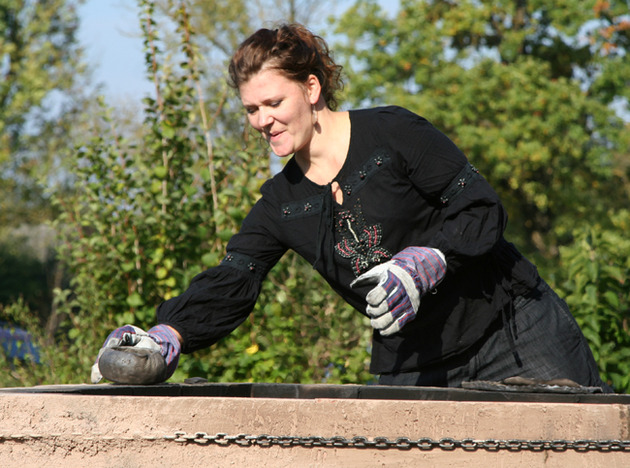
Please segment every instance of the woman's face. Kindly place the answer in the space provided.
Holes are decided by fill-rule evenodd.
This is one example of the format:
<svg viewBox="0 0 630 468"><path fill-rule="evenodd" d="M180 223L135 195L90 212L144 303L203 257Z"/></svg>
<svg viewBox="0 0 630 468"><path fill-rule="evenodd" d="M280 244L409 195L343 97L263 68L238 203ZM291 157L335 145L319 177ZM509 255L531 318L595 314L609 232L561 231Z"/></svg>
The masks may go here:
<svg viewBox="0 0 630 468"><path fill-rule="evenodd" d="M250 124L264 136L277 156L284 157L307 149L314 132L313 114L312 107L319 97L319 83L313 75L305 85L287 78L277 70L271 69L263 69L239 87L240 97L246 110Z"/></svg>

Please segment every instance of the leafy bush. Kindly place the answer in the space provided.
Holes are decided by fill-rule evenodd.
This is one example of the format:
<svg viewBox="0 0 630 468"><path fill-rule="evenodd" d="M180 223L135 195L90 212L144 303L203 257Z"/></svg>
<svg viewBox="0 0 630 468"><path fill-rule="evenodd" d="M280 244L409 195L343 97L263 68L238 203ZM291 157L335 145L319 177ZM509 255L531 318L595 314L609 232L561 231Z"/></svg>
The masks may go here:
<svg viewBox="0 0 630 468"><path fill-rule="evenodd" d="M527 38L516 27L505 31L500 63L467 61L471 50L489 43L474 38L488 30L485 26L459 36L461 42L446 50L440 37L450 40L460 19L479 19L479 15L461 15L462 8L443 10L441 2L403 2L397 21L387 21L375 10L375 2L361 2L339 23L347 37L347 62L359 64L347 97L363 104L367 98L417 109L450 133L475 162L485 164L490 182L500 190L513 217L511 239L549 260L544 274L565 297L589 341L603 376L621 392L630 392L629 298L630 242L623 236L630 226L629 211L614 210L609 223L596 223L607 210L627 206L627 169L623 161L629 133L609 113L596 94L578 94L579 85L553 69L554 60L510 54ZM145 101L145 122L140 135L121 128L103 103L92 134L69 155L76 191L70 195L59 192L52 197L60 214L55 223L61 243L58 253L71 279L70 288L54 290L53 314L65 319L60 327L47 331L22 299L0 309L0 317L30 331L40 352L40 361L10 362L0 355L0 364L11 371L0 374L0 386L87 382L93 359L109 331L128 322L147 328L155 323L155 305L182 292L194 275L220 262L227 242L255 202L261 185L270 175L268 154L257 139L234 130L243 119L232 112L234 97L223 84L204 82L185 2L169 7L166 16L175 22L170 30L180 42L170 57L159 35L153 1L140 0L148 76L155 82L155 95ZM197 375L216 381L367 383L372 378L367 371L372 331L367 320L343 302L306 262L290 252L271 270L253 314L238 330L211 348L183 357L173 381ZM467 2L470 12L482 7L493 26L504 27L508 21L494 21L496 2ZM510 16L510 2L501 2L501 15ZM532 20L549 21L530 8ZM558 240L566 243L559 251L561 263L556 262ZM359 38L368 48L360 51L356 42ZM595 51L592 60L609 59ZM590 226L574 226L578 217ZM444 56L458 50L456 61ZM442 14L453 12L445 23Z"/></svg>
<svg viewBox="0 0 630 468"><path fill-rule="evenodd" d="M630 212L624 209L610 217L615 229L604 229L598 226L580 227L574 232L575 240L572 245L561 248L562 274L567 275L558 279L560 289L590 344L603 378L612 384L617 392L630 393L630 280L630 240L624 234L630 227Z"/></svg>
<svg viewBox="0 0 630 468"><path fill-rule="evenodd" d="M155 321L155 305L182 292L195 274L220 262L227 242L258 197L261 184L270 176L269 157L256 139L249 139L244 148L241 135L213 137L213 120L207 116L218 114L228 95L214 96L210 103L204 100L194 38L183 3L169 11L181 40L178 57L168 60L161 51L152 2L142 1L147 67L156 84L156 96L146 100L144 134L125 137L103 103L95 131L73 154L76 191L72 196L55 195L53 200L61 213L54 223L62 239L59 254L71 276L70 289L55 291L58 313L66 317L54 344L39 341L46 354L46 364L32 371L32 377L0 378L2 385L30 385L38 383L74 383L87 381L94 358L109 331L128 322L148 329ZM271 272L251 319L214 348L183 357L173 381L196 375L223 381L320 382L365 382L370 378L367 369L371 329L364 319L340 300L310 266L290 253ZM38 329L38 323L29 323L29 330ZM22 306L24 316L31 314Z"/></svg>

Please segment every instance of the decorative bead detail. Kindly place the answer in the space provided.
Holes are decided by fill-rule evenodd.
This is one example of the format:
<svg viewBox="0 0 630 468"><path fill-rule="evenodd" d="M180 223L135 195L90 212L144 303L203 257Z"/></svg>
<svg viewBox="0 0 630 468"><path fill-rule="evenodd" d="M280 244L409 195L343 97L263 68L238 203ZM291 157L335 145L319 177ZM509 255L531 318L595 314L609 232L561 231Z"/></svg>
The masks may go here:
<svg viewBox="0 0 630 468"><path fill-rule="evenodd" d="M281 206L279 215L282 220L289 221L307 216L311 216L321 212L322 208L322 194L316 195L293 202L285 202L285 204Z"/></svg>
<svg viewBox="0 0 630 468"><path fill-rule="evenodd" d="M265 274L267 267L265 263L243 254L235 252L231 252L226 254L221 264L229 265L231 267L251 274L258 279L261 280Z"/></svg>
<svg viewBox="0 0 630 468"><path fill-rule="evenodd" d="M383 169L392 160L384 148L376 148L363 165L358 168L338 182L345 197L356 196L371 177ZM323 198L321 192L320 194L291 202L285 201L279 210L278 216L284 221L292 221L303 217L316 215L322 211L323 207Z"/></svg>
<svg viewBox="0 0 630 468"><path fill-rule="evenodd" d="M455 198L476 181L482 178L477 169L470 164L466 164L464 167L444 191L440 197L440 201L442 205L447 205Z"/></svg>

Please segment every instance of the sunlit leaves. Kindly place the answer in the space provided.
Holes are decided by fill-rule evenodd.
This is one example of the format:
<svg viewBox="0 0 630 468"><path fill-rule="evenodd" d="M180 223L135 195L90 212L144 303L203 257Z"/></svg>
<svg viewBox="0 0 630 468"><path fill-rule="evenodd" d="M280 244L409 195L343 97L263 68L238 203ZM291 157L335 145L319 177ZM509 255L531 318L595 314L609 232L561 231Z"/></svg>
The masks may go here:
<svg viewBox="0 0 630 468"><path fill-rule="evenodd" d="M630 204L630 135L628 117L630 63L627 59L630 48L627 2L595 0L530 1L496 0L465 0L454 2L443 0L402 0L400 10L389 18L374 1L360 1L339 21L338 32L345 35L341 47L349 78L347 97L352 106L399 104L421 114L452 138L498 191L510 216L507 235L527 255L535 260L544 277L560 281L567 277L565 293L579 316L604 372L622 390L630 390L622 360L628 355L627 324L629 287L626 280L628 252L622 239L629 226L623 210ZM576 257L558 266L559 250L564 246L563 255ZM589 232L593 243L585 247L583 229ZM616 323L613 334L605 327L606 319ZM618 342L619 350L607 357Z"/></svg>
<svg viewBox="0 0 630 468"><path fill-rule="evenodd" d="M390 18L372 1L360 1L339 21L339 31L346 35L340 48L347 60L349 77L348 98L353 105L399 104L425 116L454 140L492 183L502 196L512 220L510 230L526 250L541 251L544 256L555 255L554 244L568 239L567 226L575 217L597 219L611 206L603 201L606 193L623 207L622 198L610 196L621 188L613 167L620 154L627 154L628 132L608 104L614 96L623 97L628 90L625 66L615 60L602 61L596 50L589 51L587 22L594 19L593 2L563 1L563 12L545 2L481 1L463 1L459 2L402 0L400 12ZM559 69L562 60L567 60L565 69ZM545 239L544 244L534 239Z"/></svg>
<svg viewBox="0 0 630 468"><path fill-rule="evenodd" d="M80 106L82 90L78 89L85 70L81 62L82 54L76 39L77 26L77 0L1 0L0 5L0 229L14 227L22 223L39 223L50 218L51 210L40 183L54 177L53 170L59 163L61 148L72 128L71 122L76 122L75 110Z"/></svg>
<svg viewBox="0 0 630 468"><path fill-rule="evenodd" d="M630 345L630 269L630 242L622 229L618 231L603 231L595 228L581 228L574 231L576 240L574 244L561 249L561 258L564 269L559 276L562 280L561 289L566 296L567 301L593 348L600 369L615 386L617 391L630 391L630 360L628 360ZM626 210L621 210L611 221L619 229L630 221L630 213Z"/></svg>
<svg viewBox="0 0 630 468"><path fill-rule="evenodd" d="M259 196L260 185L270 176L268 155L258 139L242 140L243 114L232 112L222 74L204 75L196 40L203 41L188 21L187 2L169 3L160 15L151 1L141 1L142 13L140 20L144 37L147 75L156 83L155 95L144 99L144 125L139 133L128 132L106 104L101 102L92 132L86 133L73 153L72 168L77 190L71 195L56 194L54 199L60 214L56 222L63 243L58 253L69 269L70 289L56 291L56 307L67 319L61 326L68 332L54 344L62 353L53 354L49 364L29 377L23 375L21 384L85 382L99 347L111 329L131 322L146 329L155 323L155 307L162 301L180 294L196 274L221 262L227 243ZM183 358L174 380L199 375L214 380L297 381L366 382L371 328L356 311L344 305L310 266L290 254L270 273L253 316L241 328L212 348ZM231 30L229 34L208 38L215 45L224 38L233 43L247 31ZM234 5L225 4L223 22L233 24ZM164 52L173 49L171 40L178 41L174 57ZM165 31L176 31L166 45ZM329 372L330 362L335 362L335 376ZM203 96L206 87L214 91Z"/></svg>

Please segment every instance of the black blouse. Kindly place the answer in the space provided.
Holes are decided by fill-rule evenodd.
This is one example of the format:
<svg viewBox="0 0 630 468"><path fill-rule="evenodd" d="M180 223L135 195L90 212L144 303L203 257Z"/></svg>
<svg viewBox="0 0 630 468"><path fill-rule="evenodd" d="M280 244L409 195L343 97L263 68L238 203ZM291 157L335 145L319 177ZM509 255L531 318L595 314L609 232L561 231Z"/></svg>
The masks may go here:
<svg viewBox="0 0 630 468"><path fill-rule="evenodd" d="M157 310L158 322L173 326L184 338L183 352L189 352L209 346L228 334L244 321L255 305L264 277L288 249L292 249L312 264L337 293L360 312L365 313L365 296L372 286L352 289L348 286L357 276L409 246L425 246L440 249L447 258L447 274L436 290L422 298L417 317L398 333L387 337L374 333L370 371L374 374L414 370L464 351L482 338L491 324L512 299L536 286L538 279L537 269L503 238L507 216L496 193L453 143L425 119L399 107L350 111L351 132L350 147L343 167L335 178L343 192L343 203L333 201L331 186L315 184L303 175L293 157L283 170L261 188L262 198L257 202L227 246L227 253L220 265L197 275L183 294L161 304Z"/></svg>

